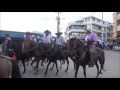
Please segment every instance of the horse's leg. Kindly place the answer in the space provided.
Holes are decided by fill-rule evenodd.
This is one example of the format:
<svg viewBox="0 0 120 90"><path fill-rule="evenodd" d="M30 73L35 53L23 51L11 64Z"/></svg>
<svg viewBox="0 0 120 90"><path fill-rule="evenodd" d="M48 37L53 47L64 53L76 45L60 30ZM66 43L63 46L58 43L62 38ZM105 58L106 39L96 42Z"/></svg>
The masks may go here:
<svg viewBox="0 0 120 90"><path fill-rule="evenodd" d="M55 62L57 71L55 75L58 75L59 69L58 71L57 61L57 59Z"/></svg>
<svg viewBox="0 0 120 90"><path fill-rule="evenodd" d="M97 74L96 78L100 77L99 76L99 67L97 62L95 63L97 70Z"/></svg>
<svg viewBox="0 0 120 90"><path fill-rule="evenodd" d="M20 61L20 68L22 65L22 61Z"/></svg>
<svg viewBox="0 0 120 90"><path fill-rule="evenodd" d="M86 77L86 65L84 65L83 68L83 72L85 79Z"/></svg>
<svg viewBox="0 0 120 90"><path fill-rule="evenodd" d="M35 68L33 65L33 63L37 60L35 59L31 62L31 66Z"/></svg>
<svg viewBox="0 0 120 90"><path fill-rule="evenodd" d="M79 69L79 65L76 65L75 74L75 78L77 78L77 74Z"/></svg>
<svg viewBox="0 0 120 90"><path fill-rule="evenodd" d="M60 70L62 67L62 63L60 59Z"/></svg>
<svg viewBox="0 0 120 90"><path fill-rule="evenodd" d="M50 59L47 66L44 76L44 78L47 74L47 71L49 66L52 61Z"/></svg>
<svg viewBox="0 0 120 90"><path fill-rule="evenodd" d="M45 66L43 64L44 60L42 60L41 65L41 66Z"/></svg>
<svg viewBox="0 0 120 90"><path fill-rule="evenodd" d="M38 73L39 63L40 59L37 59L36 69L37 68L35 75L36 74Z"/></svg>
<svg viewBox="0 0 120 90"><path fill-rule="evenodd" d="M24 74L26 70L25 63L25 59L22 60L22 61L24 69L23 74Z"/></svg>
<svg viewBox="0 0 120 90"><path fill-rule="evenodd" d="M69 63L68 57L67 59L66 57L67 65L67 69L64 71L67 72L68 71Z"/></svg>
<svg viewBox="0 0 120 90"><path fill-rule="evenodd" d="M104 65L105 59L104 52L102 52L102 54L99 60L99 61L101 68L99 72L100 74L104 74L100 71L102 70L107 71L104 69Z"/></svg>
<svg viewBox="0 0 120 90"><path fill-rule="evenodd" d="M50 70L52 70L54 66L54 61L52 67Z"/></svg>
<svg viewBox="0 0 120 90"><path fill-rule="evenodd" d="M29 60L27 60L27 62L26 66L28 66L29 62Z"/></svg>

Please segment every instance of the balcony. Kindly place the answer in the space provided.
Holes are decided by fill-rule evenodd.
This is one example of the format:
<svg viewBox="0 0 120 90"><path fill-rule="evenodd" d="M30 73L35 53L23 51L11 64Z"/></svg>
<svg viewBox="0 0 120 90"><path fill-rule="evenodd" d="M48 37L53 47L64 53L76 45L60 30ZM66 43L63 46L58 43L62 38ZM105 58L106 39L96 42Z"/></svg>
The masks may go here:
<svg viewBox="0 0 120 90"><path fill-rule="evenodd" d="M71 33L72 32L85 32L85 30L83 29L72 29L68 31L67 30L67 34Z"/></svg>
<svg viewBox="0 0 120 90"><path fill-rule="evenodd" d="M85 39L85 36L70 36L70 39L71 38L75 38L76 37L78 39ZM69 37L66 37L67 41L69 38Z"/></svg>

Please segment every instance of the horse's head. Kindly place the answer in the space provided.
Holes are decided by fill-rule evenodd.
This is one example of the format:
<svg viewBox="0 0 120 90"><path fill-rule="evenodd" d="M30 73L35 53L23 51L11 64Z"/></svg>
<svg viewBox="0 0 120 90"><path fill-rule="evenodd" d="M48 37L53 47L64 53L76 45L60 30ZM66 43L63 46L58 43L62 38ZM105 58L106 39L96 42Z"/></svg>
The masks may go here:
<svg viewBox="0 0 120 90"><path fill-rule="evenodd" d="M26 41L23 43L22 50L23 53L26 52L31 49L35 47L36 45L37 44L33 41Z"/></svg>

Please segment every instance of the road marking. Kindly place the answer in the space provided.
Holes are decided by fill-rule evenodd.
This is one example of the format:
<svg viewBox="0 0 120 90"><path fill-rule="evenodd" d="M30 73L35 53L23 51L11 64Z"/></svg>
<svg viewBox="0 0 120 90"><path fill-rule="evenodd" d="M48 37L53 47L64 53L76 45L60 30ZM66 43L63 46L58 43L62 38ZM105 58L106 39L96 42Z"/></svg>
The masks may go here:
<svg viewBox="0 0 120 90"><path fill-rule="evenodd" d="M120 76L120 74L115 73L111 71L105 71L111 73L112 74Z"/></svg>

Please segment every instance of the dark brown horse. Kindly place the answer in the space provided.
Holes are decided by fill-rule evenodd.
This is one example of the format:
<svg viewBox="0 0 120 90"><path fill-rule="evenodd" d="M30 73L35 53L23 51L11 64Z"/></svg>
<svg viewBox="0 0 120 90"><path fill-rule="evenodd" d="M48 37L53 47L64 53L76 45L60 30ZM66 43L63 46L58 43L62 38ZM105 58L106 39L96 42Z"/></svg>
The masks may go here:
<svg viewBox="0 0 120 90"><path fill-rule="evenodd" d="M43 62L46 58L46 56L43 51L42 53L42 50L40 50L37 48L41 45L43 45L39 43L39 44L33 41L27 41L23 43L22 52L25 53L29 53L31 57L34 57L34 59L31 63L31 67L35 61L36 63L37 61L35 68L34 66L34 70L37 69L36 74L38 73L39 63L41 59L42 61L41 66L45 66L43 64Z"/></svg>
<svg viewBox="0 0 120 90"><path fill-rule="evenodd" d="M74 53L75 61L74 61L76 66L75 73L75 77L76 79L77 75L79 69L79 66L82 66L83 68L84 77L86 78L86 65L90 64L89 63L89 54L87 49L85 48L83 43L81 43L83 42L78 39L74 38L75 39L70 39L69 42L69 47L71 50L69 51L72 51ZM104 51L100 49L97 50L98 53L94 56L96 57L93 57L94 62L97 68L97 76L96 76L98 79L99 74L102 74L101 70L103 69L104 64L105 60ZM101 67L99 71L99 69L98 60L99 62Z"/></svg>

